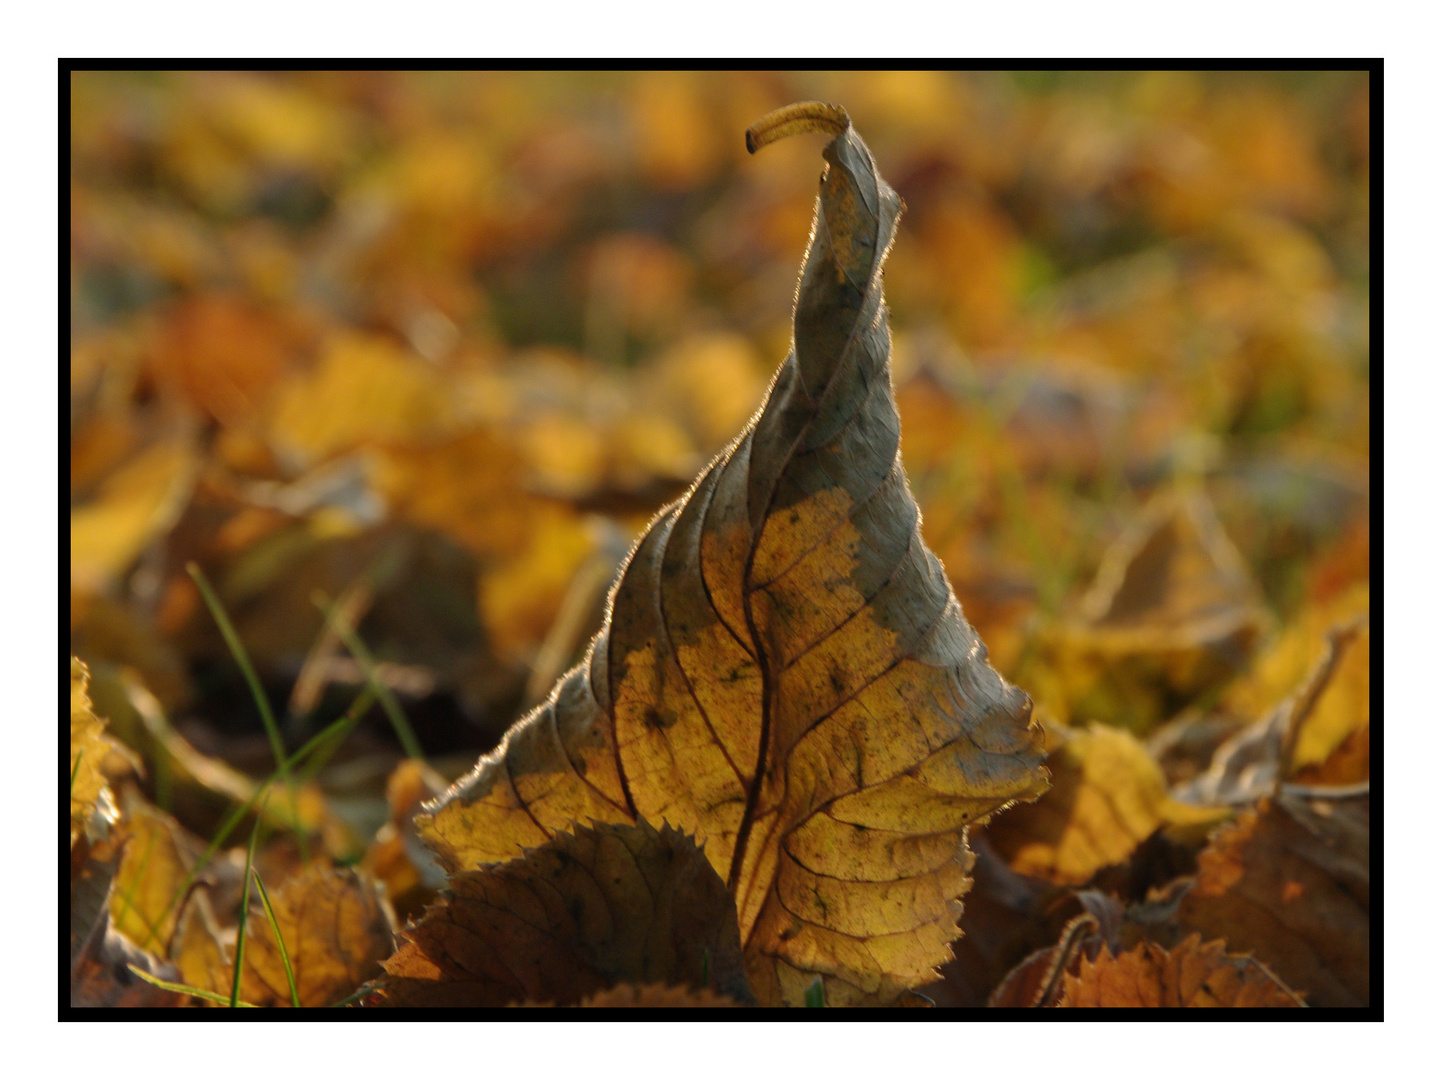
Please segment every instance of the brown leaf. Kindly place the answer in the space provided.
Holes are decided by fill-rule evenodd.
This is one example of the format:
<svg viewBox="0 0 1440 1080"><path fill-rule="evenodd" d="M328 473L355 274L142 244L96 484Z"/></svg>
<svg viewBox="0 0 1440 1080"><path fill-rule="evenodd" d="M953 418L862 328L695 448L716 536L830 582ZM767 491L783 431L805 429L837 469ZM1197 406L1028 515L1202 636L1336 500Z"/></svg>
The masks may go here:
<svg viewBox="0 0 1440 1080"><path fill-rule="evenodd" d="M1307 801L1286 794L1266 800L1217 833L1200 858L1196 883L1180 904L1179 923L1208 937L1224 938L1231 948L1252 952L1295 990L1305 993L1309 1003L1318 1006L1368 1005L1370 993L1369 858L1369 797Z"/></svg>
<svg viewBox="0 0 1440 1080"><path fill-rule="evenodd" d="M1169 798L1163 772L1141 744L1127 732L1097 724L1085 730L1050 731L1052 791L1033 805L1019 807L985 828L993 844L1017 872L1069 885L1083 884L1104 867L1124 862L1161 826L1214 825L1229 812L1188 806Z"/></svg>
<svg viewBox="0 0 1440 1080"><path fill-rule="evenodd" d="M302 1007L327 1006L347 996L379 972L381 960L390 955L393 945L393 918L384 899L373 884L354 871L317 867L291 878L271 893L278 927L288 953ZM290 1005L290 997L285 971L270 922L259 908L250 911L246 928L247 938L240 999L255 1005Z"/></svg>
<svg viewBox="0 0 1440 1080"><path fill-rule="evenodd" d="M919 537L917 511L897 455L899 432L889 373L889 332L879 279L901 206L840 109L807 105L768 118L751 133L825 129L834 134L795 312L795 345L752 423L701 475L685 498L663 510L637 545L612 596L608 621L580 665L420 822L422 833L452 872L511 858L582 821L664 821L703 840L705 854L735 896L749 974L760 1002L798 1004L818 973L830 1004L885 1003L929 979L948 954L967 881L961 861L965 823L1044 790L1041 739L1026 696L991 669L938 564Z"/></svg>
<svg viewBox="0 0 1440 1080"><path fill-rule="evenodd" d="M380 1005L500 1005L524 1001L575 1004L582 996L622 983L683 983L696 987L710 986L739 1000L749 1000L733 900L694 840L667 826L658 832L642 819L632 826L605 824L561 835L509 863L452 875L451 896L430 908L418 924L402 932L407 942L385 965Z"/></svg>
<svg viewBox="0 0 1440 1080"><path fill-rule="evenodd" d="M1064 994L1058 1007L1300 1007L1303 1003L1259 963L1250 957L1227 954L1224 941L1202 942L1197 933L1169 952L1149 942L1116 957L1105 947L1095 959L1081 959L1078 975L1064 975Z"/></svg>

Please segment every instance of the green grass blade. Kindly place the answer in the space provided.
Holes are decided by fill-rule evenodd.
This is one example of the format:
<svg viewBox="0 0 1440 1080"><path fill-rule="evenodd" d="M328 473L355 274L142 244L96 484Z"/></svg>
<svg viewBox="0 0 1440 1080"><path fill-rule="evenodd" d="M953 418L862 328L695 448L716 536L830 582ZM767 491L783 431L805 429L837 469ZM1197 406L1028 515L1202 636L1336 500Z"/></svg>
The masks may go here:
<svg viewBox="0 0 1440 1080"><path fill-rule="evenodd" d="M826 1008L824 985L822 978L817 975L814 980L806 987L804 997L804 1008Z"/></svg>
<svg viewBox="0 0 1440 1080"><path fill-rule="evenodd" d="M420 744L393 694L378 680L374 658L356 632L336 614L336 606L318 591L311 598L323 613L327 623L342 641L360 666L370 686L391 724L404 752L412 759L423 761L424 755Z"/></svg>
<svg viewBox="0 0 1440 1080"><path fill-rule="evenodd" d="M234 1008L239 999L239 993L245 948L249 905L251 875L253 868L255 846L261 825L261 818L257 816L251 835L247 851L241 902L238 914L236 947L231 992L229 1000L230 1007Z"/></svg>
<svg viewBox="0 0 1440 1080"><path fill-rule="evenodd" d="M281 958L293 1007L300 1008L297 987L292 966L268 892L260 875L255 871L255 882L259 890L265 912Z"/></svg>
<svg viewBox="0 0 1440 1080"><path fill-rule="evenodd" d="M73 788L77 778L80 765L83 759L84 749L82 748L77 754L74 766L73 765L70 781L70 796L73 800Z"/></svg>
<svg viewBox="0 0 1440 1080"><path fill-rule="evenodd" d="M197 997L220 1004L231 1004L230 999L218 993L183 984L162 980L132 964L127 965L130 971L143 980L160 988ZM234 1007L249 1008L256 1008L257 1006L243 1002L238 1002Z"/></svg>
<svg viewBox="0 0 1440 1080"><path fill-rule="evenodd" d="M190 561L186 568L199 590L227 645L241 670L255 701L277 762L278 770L290 796L294 832L296 836L303 862L308 863L308 845L299 820L298 804L290 774L279 728L247 651L215 592L198 564Z"/></svg>
<svg viewBox="0 0 1440 1080"><path fill-rule="evenodd" d="M278 769L260 785L252 796L228 815L200 857L175 892L160 919L161 922L188 892L194 881L204 869L239 823L250 813L279 776ZM287 765L295 767L333 735L343 741L375 699L367 687L355 700L346 714L325 727L287 759ZM337 734L344 728L344 737Z"/></svg>

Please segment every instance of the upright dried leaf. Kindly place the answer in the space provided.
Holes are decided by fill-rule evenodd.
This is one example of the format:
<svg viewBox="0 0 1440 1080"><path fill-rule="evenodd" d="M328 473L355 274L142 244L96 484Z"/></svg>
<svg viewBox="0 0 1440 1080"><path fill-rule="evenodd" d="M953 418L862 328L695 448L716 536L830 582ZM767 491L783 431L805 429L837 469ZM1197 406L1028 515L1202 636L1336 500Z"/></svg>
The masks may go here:
<svg viewBox="0 0 1440 1080"><path fill-rule="evenodd" d="M1171 952L1147 942L1115 957L1106 947L1094 960L1081 959L1078 976L1066 974L1060 1007L1300 1007L1303 1003L1252 957L1228 955L1223 941L1201 942L1199 935L1193 935Z"/></svg>
<svg viewBox="0 0 1440 1080"><path fill-rule="evenodd" d="M937 561L920 539L918 512L898 457L899 429L889 373L889 331L880 278L902 204L840 111L826 106L798 129L834 131L796 304L793 350L774 379L763 408L682 499L663 510L637 544L613 593L608 619L582 663L420 822L422 833L451 871L510 858L583 820L667 822L705 841L705 854L735 895L750 979L760 1002L799 1004L818 973L830 1004L885 1003L929 979L949 950L967 881L961 862L965 824L1045 788L1041 739L1026 696L992 670Z"/></svg>
<svg viewBox="0 0 1440 1080"><path fill-rule="evenodd" d="M496 867L458 873L451 880L451 896L430 908L418 924L403 931L407 942L385 965L380 1005L502 1005L520 1002L577 1003L583 996L623 983L658 983L710 987L739 1000L749 1001L732 897L692 839L667 826L659 832L642 820L635 825L599 825L560 836L520 858Z"/></svg>
<svg viewBox="0 0 1440 1080"><path fill-rule="evenodd" d="M392 953L394 923L385 900L372 884L353 871L315 867L290 879L272 893L276 921L288 953L302 1007L326 1006L347 996L379 972L381 961ZM245 962L241 984L241 999L254 1005L288 1005L290 1001L287 979L273 929L264 915L252 910L247 921Z"/></svg>
<svg viewBox="0 0 1440 1080"><path fill-rule="evenodd" d="M1208 937L1225 938L1230 947L1253 953L1314 1006L1361 1006L1370 1003L1369 859L1369 797L1307 801L1284 794L1275 800L1267 799L1219 832L1201 855L1196 883L1180 904L1179 923Z"/></svg>

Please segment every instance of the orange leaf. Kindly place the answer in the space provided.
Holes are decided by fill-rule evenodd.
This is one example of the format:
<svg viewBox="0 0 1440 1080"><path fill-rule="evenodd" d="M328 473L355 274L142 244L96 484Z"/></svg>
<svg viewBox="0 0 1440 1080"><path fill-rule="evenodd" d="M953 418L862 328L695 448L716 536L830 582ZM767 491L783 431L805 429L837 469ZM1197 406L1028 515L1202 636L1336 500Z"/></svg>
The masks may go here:
<svg viewBox="0 0 1440 1080"><path fill-rule="evenodd" d="M1105 947L1094 960L1082 959L1078 975L1064 975L1064 993L1058 1007L1297 1007L1304 1004L1262 965L1250 957L1227 954L1223 941L1201 942L1200 935L1193 935L1169 952L1148 942L1116 957Z"/></svg>
<svg viewBox="0 0 1440 1080"><path fill-rule="evenodd" d="M1217 833L1200 858L1196 883L1180 904L1180 925L1253 953L1315 1006L1367 1005L1370 994L1369 857L1369 795L1341 800L1305 800L1288 795L1262 800L1257 807Z"/></svg>

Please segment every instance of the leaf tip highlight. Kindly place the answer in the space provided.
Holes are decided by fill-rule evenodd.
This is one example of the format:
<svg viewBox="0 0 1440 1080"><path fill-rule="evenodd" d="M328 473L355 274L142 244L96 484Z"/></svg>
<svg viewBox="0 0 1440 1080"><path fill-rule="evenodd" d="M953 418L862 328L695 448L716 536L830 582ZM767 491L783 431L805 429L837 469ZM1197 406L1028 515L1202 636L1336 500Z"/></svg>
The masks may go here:
<svg viewBox="0 0 1440 1080"><path fill-rule="evenodd" d="M809 132L823 132L836 137L850 128L851 122L847 111L842 106L811 101L795 103L772 111L753 124L745 133L747 151L753 155L761 148L794 134Z"/></svg>

